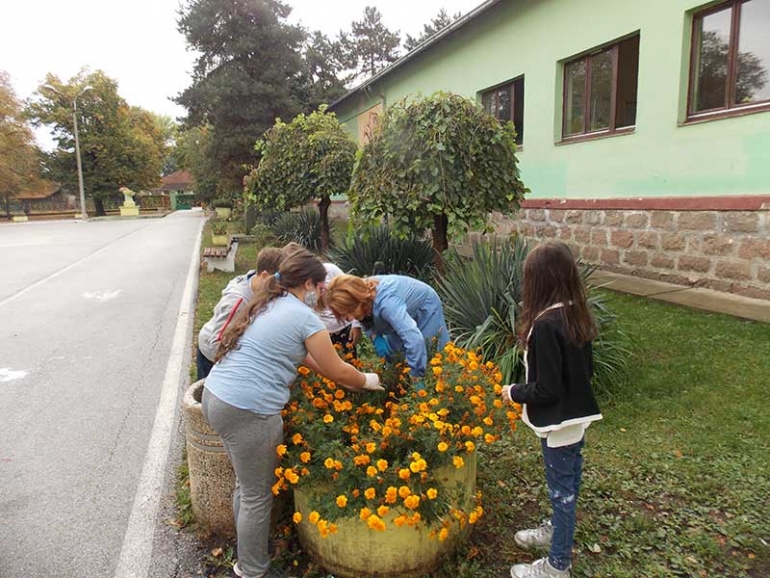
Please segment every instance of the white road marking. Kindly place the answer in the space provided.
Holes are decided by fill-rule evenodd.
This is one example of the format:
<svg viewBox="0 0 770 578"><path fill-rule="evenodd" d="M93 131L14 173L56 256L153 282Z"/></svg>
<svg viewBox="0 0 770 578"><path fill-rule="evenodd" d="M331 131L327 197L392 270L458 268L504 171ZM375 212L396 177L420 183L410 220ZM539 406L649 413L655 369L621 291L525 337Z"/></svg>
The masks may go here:
<svg viewBox="0 0 770 578"><path fill-rule="evenodd" d="M196 239L184 289L169 358L150 440L115 574L115 578L144 578L148 575L154 540L155 521L162 492L165 472L173 430L180 380L188 358L189 350L187 342L194 316L193 308L194 304L193 295L200 261L199 252L203 221Z"/></svg>
<svg viewBox="0 0 770 578"><path fill-rule="evenodd" d="M13 370L8 367L4 368L0 368L0 382L8 382L24 378L29 372L25 370Z"/></svg>
<svg viewBox="0 0 770 578"><path fill-rule="evenodd" d="M84 292L82 296L86 299L94 299L101 302L105 302L117 298L122 292L121 288L116 290L100 292Z"/></svg>

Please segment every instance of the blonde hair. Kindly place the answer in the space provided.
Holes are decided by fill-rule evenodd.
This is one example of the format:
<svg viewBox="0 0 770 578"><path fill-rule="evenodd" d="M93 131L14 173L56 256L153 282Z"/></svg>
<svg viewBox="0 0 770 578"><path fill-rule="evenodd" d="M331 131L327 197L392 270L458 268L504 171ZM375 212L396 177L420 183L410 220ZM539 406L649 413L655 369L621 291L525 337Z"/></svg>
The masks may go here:
<svg viewBox="0 0 770 578"><path fill-rule="evenodd" d="M360 305L364 305L364 311L370 312L375 298L378 281L374 279L364 279L350 274L342 274L332 279L328 286L324 297L326 306L338 317L344 317L353 313Z"/></svg>

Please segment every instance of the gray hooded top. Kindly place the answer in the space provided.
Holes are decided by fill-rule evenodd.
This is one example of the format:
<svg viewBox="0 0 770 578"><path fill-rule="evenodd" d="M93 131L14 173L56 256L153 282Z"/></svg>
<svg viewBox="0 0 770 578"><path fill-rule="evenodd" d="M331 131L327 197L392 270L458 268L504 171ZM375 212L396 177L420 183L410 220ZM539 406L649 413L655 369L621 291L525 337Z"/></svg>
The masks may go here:
<svg viewBox="0 0 770 578"><path fill-rule="evenodd" d="M222 296L216 305L211 319L201 328L198 339L198 346L205 357L213 362L215 358L221 336L224 331L242 306L249 302L253 296L251 281L256 272L254 269L243 275L237 276L230 281L222 292Z"/></svg>

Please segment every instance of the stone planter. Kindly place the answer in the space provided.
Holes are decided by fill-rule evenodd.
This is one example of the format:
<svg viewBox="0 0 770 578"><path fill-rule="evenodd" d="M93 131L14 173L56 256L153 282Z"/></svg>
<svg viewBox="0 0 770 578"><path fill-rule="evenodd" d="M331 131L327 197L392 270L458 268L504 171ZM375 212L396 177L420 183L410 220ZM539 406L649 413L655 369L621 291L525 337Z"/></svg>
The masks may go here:
<svg viewBox="0 0 770 578"><path fill-rule="evenodd" d="M186 441L192 509L197 523L201 528L222 537L231 538L235 536L234 516L232 506L232 499L235 483L235 475L220 438L204 419L201 406L201 398L203 391L204 379L190 385L184 396L183 405L186 433Z"/></svg>
<svg viewBox="0 0 770 578"><path fill-rule="evenodd" d="M307 494L294 488L295 509L302 514L302 522L297 526L302 546L329 572L343 578L416 578L434 571L446 557L454 553L468 536L470 529L469 525L461 530L457 521L453 519L449 538L442 542L428 535L434 527L398 527L392 522L398 514L394 509L385 517L386 530L382 532L370 530L359 518L351 518L337 522L338 532L322 538L316 527L307 522L309 512ZM447 488L462 487L461 505L466 506L474 501L477 466L475 453L467 458L465 466L459 469L452 467L441 470L437 474ZM319 492L327 494L333 500L333 488L319 488Z"/></svg>

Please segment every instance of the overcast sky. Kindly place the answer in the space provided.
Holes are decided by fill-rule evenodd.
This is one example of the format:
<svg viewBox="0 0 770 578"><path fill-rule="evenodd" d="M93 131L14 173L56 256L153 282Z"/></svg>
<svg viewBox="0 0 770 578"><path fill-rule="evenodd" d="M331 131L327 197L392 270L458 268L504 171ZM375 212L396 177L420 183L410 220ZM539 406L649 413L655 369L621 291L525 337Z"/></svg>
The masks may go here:
<svg viewBox="0 0 770 578"><path fill-rule="evenodd" d="M23 99L32 95L48 71L66 81L86 65L92 70L100 69L119 82L119 92L130 104L173 117L183 116L185 110L168 100L189 86L194 54L187 51L185 39L177 30L176 22L180 0L0 0L0 69L9 73L18 97ZM407 33L417 36L427 22L443 8L449 13L467 13L484 0L286 0L294 8L290 21L334 37L341 28L349 30L350 22L361 18L366 5L375 5L382 14L384 23L392 30L400 30L403 39ZM38 133L39 142L45 138Z"/></svg>

